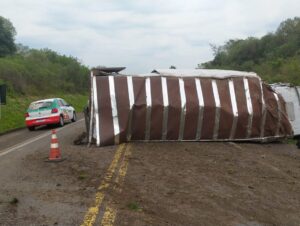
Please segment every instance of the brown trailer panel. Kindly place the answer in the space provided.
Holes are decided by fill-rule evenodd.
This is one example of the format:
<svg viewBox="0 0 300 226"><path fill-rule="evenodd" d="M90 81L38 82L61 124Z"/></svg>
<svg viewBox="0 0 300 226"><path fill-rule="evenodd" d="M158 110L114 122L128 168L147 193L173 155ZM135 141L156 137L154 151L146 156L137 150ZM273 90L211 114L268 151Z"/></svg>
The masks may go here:
<svg viewBox="0 0 300 226"><path fill-rule="evenodd" d="M94 125L89 140L95 140L98 146L118 144L123 142L136 141L224 141L247 140L263 141L289 137L293 134L287 115L283 98L262 81L256 74L243 72L208 70L196 70L184 73L176 70L151 73L147 75L138 75L134 76L122 75L97 76L92 81L94 89L91 93L94 106L89 109L95 112L90 112L90 124Z"/></svg>

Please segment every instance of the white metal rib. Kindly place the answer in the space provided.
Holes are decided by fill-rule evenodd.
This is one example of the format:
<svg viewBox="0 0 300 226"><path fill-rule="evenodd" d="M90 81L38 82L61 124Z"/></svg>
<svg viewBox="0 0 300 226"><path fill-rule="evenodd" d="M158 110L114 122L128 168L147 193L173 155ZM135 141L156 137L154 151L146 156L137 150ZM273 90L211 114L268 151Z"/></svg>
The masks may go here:
<svg viewBox="0 0 300 226"><path fill-rule="evenodd" d="M128 124L127 137L127 141L129 141L131 140L132 132L132 119L134 104L134 94L133 85L132 76L128 76L127 79L128 94L129 100L129 117Z"/></svg>
<svg viewBox="0 0 300 226"><path fill-rule="evenodd" d="M196 140L200 140L201 136L202 126L203 122L204 104L204 100L201 86L201 82L199 78L195 78L195 81L197 94L199 106L198 120L197 125Z"/></svg>
<svg viewBox="0 0 300 226"><path fill-rule="evenodd" d="M179 78L179 88L181 103L181 112L180 121L179 136L178 140L183 140L184 131L185 125L186 107L186 97L184 85L184 82L182 78Z"/></svg>
<svg viewBox="0 0 300 226"><path fill-rule="evenodd" d="M150 138L150 134L151 120L151 109L152 105L151 90L151 81L149 76L145 81L146 97L146 103L147 107L146 116L146 126L145 135L145 139L147 142Z"/></svg>
<svg viewBox="0 0 300 226"><path fill-rule="evenodd" d="M168 114L169 102L168 95L167 82L166 77L161 77L162 88L163 104L164 108L163 109L163 117L162 134L162 140L166 140L167 138L167 134L168 118Z"/></svg>
<svg viewBox="0 0 300 226"><path fill-rule="evenodd" d="M95 110L94 108L95 114L95 121L96 127L95 125L96 135L96 145L99 146L100 146L100 135L99 120L100 122L99 116L98 99L97 85L96 80L96 76L93 76L93 83L94 99L94 106Z"/></svg>
<svg viewBox="0 0 300 226"><path fill-rule="evenodd" d="M277 105L278 119L276 131L276 136L279 136L281 124L281 113L282 109L281 108L281 104L277 93L275 92L273 93L275 98L277 102Z"/></svg>
<svg viewBox="0 0 300 226"><path fill-rule="evenodd" d="M111 99L112 116L113 120L114 138L114 140L115 144L119 144L120 134L120 130L118 117L118 113L116 99L115 87L114 80L114 76L108 76L109 80L110 100Z"/></svg>
<svg viewBox="0 0 300 226"><path fill-rule="evenodd" d="M248 116L247 131L246 138L249 138L251 135L252 129L253 113L253 109L251 97L249 86L248 80L249 79L245 78L243 80L244 85L244 89L246 98L246 102L247 106Z"/></svg>
<svg viewBox="0 0 300 226"><path fill-rule="evenodd" d="M232 79L230 79L229 82L229 89L231 101L233 115L233 119L232 126L229 139L234 139L236 131L238 116L238 111L236 97L234 86L234 83Z"/></svg>
<svg viewBox="0 0 300 226"><path fill-rule="evenodd" d="M216 80L212 80L212 86L213 92L215 103L215 120L213 134L213 138L214 140L218 139L219 124L220 120L220 109L221 105L219 95L218 89L217 85Z"/></svg>

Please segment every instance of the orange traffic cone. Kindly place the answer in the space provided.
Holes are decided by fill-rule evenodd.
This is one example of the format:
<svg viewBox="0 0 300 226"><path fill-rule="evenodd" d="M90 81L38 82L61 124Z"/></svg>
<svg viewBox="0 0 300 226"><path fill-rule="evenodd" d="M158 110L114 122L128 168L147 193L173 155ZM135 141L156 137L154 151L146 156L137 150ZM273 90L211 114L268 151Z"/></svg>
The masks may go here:
<svg viewBox="0 0 300 226"><path fill-rule="evenodd" d="M52 132L50 148L49 158L45 161L50 162L60 162L64 160L66 159L64 158L62 158L58 143L57 134L56 136L56 131L54 130L52 130Z"/></svg>

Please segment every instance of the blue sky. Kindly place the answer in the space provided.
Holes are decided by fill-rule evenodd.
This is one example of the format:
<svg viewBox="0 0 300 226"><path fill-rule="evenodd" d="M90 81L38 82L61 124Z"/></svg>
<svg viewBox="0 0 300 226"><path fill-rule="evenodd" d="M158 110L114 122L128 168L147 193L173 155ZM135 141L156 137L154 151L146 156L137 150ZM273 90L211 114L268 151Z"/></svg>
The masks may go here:
<svg viewBox="0 0 300 226"><path fill-rule="evenodd" d="M157 0L131 0L127 1L115 0L50 0L37 1L31 0L0 0L0 15L10 19L17 31L16 41L32 48L50 48L59 53L76 57L83 63L89 66L103 65L108 66L126 66L129 73L146 73L155 68L168 68L171 64L181 68L195 68L200 63L213 59L210 43L220 45L229 39L244 38L249 36L260 37L266 33L274 31L281 21L300 15L300 0L266 0L262 1L256 0L249 1L243 0L187 0L183 1Z"/></svg>

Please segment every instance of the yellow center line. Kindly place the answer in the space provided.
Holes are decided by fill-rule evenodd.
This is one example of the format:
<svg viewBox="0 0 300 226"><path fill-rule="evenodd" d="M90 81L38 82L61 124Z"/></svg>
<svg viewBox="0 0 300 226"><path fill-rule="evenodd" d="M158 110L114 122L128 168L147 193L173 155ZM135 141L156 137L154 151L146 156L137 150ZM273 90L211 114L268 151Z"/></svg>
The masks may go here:
<svg viewBox="0 0 300 226"><path fill-rule="evenodd" d="M101 226L113 226L116 215L116 210L108 205L105 210L101 223Z"/></svg>
<svg viewBox="0 0 300 226"><path fill-rule="evenodd" d="M95 222L97 216L105 195L104 190L108 188L116 168L118 164L118 162L124 150L124 144L121 144L118 148L110 165L107 171L103 180L98 188L98 192L96 194L94 205L89 208L86 214L83 222L81 226L92 226Z"/></svg>
<svg viewBox="0 0 300 226"><path fill-rule="evenodd" d="M121 165L118 173L115 180L116 184L119 186L119 190L117 191L121 192L122 190L122 186L124 182L127 171L128 166L129 158L130 157L132 152L131 151L131 146L127 145L124 156L123 161L122 160Z"/></svg>
<svg viewBox="0 0 300 226"><path fill-rule="evenodd" d="M118 191L120 193L122 190L122 186L124 182L127 171L129 158L131 154L131 149L129 145L127 145L123 158L123 160L122 162L115 180L116 184L119 187L114 186L114 189ZM102 218L101 225L104 226L113 226L116 216L117 211L116 210L114 207L112 207L110 202L109 202L105 210L104 214Z"/></svg>

